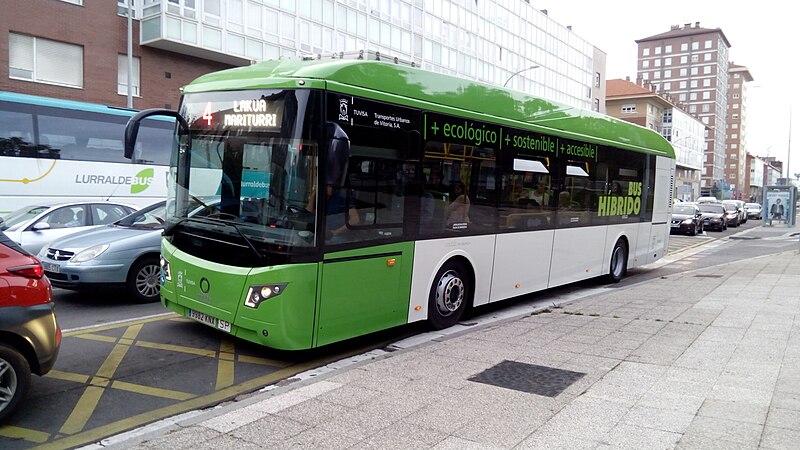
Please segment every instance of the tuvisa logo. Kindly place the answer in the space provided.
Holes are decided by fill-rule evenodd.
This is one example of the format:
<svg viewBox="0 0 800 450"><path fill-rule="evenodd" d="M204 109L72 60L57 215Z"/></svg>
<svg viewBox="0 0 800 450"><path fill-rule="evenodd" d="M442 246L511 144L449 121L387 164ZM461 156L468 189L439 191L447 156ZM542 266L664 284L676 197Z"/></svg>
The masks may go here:
<svg viewBox="0 0 800 450"><path fill-rule="evenodd" d="M134 194L140 193L147 189L150 185L154 177L154 169L152 168L142 169L132 180L131 187L131 193Z"/></svg>

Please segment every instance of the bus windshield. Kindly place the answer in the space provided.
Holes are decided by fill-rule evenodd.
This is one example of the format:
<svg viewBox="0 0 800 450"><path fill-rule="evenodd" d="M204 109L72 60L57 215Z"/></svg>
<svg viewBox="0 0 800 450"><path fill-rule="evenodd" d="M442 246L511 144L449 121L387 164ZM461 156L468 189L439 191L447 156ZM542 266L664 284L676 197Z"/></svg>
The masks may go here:
<svg viewBox="0 0 800 450"><path fill-rule="evenodd" d="M210 252L222 252L233 255L226 262L236 265L264 263L264 259L279 254L290 256L296 253L306 253L315 246L316 222L314 218L312 196L315 186L320 123L320 96L314 90L259 90L255 91L185 94L180 112L190 126L180 137L178 151L173 152L171 167L172 182L168 192L166 236L172 235L172 229L179 226L193 236L208 239L202 245L187 243L190 252L206 256ZM238 251L219 247L226 246L239 247Z"/></svg>

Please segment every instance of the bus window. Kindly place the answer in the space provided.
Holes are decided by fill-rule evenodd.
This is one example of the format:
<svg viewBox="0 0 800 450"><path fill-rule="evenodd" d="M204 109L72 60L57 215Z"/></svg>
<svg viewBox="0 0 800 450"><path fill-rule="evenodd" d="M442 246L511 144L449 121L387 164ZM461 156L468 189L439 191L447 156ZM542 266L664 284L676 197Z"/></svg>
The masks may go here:
<svg viewBox="0 0 800 450"><path fill-rule="evenodd" d="M520 156L506 162L506 168L503 172L502 191L500 202L500 219L499 226L501 230L526 230L545 229L553 226L554 194L553 195L551 158L539 158L528 156Z"/></svg>

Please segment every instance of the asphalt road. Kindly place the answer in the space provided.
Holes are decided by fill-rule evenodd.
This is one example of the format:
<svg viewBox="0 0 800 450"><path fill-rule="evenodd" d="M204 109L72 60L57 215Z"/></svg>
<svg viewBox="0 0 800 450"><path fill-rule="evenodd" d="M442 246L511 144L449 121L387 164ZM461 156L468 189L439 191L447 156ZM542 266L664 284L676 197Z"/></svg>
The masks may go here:
<svg viewBox="0 0 800 450"><path fill-rule="evenodd" d="M58 289L54 292L59 322L65 331L61 352L54 370L44 378L35 377L29 397L17 413L0 430L0 449L45 448L71 448L98 441L105 437L184 412L207 407L287 379L294 375L350 355L385 346L394 341L421 332L425 325L415 324L312 351L286 353L255 346L181 317L166 313L160 303L140 305L131 302L121 293L114 292L92 295L79 294ZM739 228L692 237L671 236L668 259L676 260L657 268L633 269L619 286L695 269L798 248L797 239L734 239L743 232L761 224L751 221ZM595 280L534 294L537 301L544 301L589 287L598 287ZM505 307L499 305L475 311L477 317Z"/></svg>

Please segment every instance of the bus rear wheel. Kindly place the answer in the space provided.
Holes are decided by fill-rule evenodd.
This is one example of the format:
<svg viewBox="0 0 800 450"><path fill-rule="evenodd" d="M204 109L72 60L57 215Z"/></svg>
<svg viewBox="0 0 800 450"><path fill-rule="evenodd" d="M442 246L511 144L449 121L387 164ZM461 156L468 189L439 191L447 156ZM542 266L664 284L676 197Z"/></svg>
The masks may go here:
<svg viewBox="0 0 800 450"><path fill-rule="evenodd" d="M618 283L625 275L627 271L628 248L626 243L621 239L616 242L611 254L610 263L610 270L606 280L610 283Z"/></svg>
<svg viewBox="0 0 800 450"><path fill-rule="evenodd" d="M435 278L429 294L428 319L433 329L442 329L450 327L459 321L468 305L472 300L471 278L464 264L453 261L445 264L438 272Z"/></svg>

